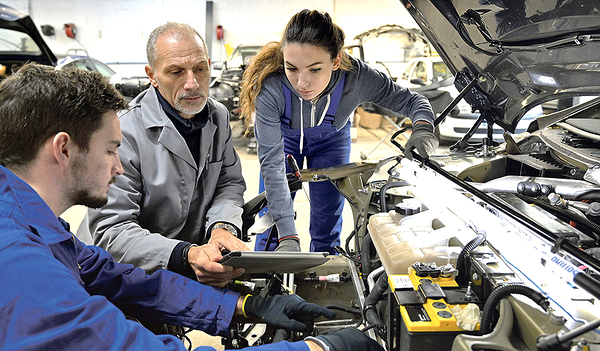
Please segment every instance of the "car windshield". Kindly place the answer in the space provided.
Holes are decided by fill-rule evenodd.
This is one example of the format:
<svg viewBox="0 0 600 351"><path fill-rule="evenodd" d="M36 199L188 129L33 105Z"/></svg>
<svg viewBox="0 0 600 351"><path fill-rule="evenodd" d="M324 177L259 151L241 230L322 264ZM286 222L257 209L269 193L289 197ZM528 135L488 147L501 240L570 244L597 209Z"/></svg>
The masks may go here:
<svg viewBox="0 0 600 351"><path fill-rule="evenodd" d="M95 64L97 71L101 73L104 77L111 78L115 73L115 71L113 69L101 62L95 62Z"/></svg>
<svg viewBox="0 0 600 351"><path fill-rule="evenodd" d="M83 59L78 59L62 66L62 69L75 68L84 70L89 71L96 71L100 73L105 77L110 79L115 73L110 67L99 61L82 58Z"/></svg>
<svg viewBox="0 0 600 351"><path fill-rule="evenodd" d="M7 55L13 54L16 55L39 55L41 51L37 44L34 41L28 34L22 32L6 29L0 29L0 54Z"/></svg>
<svg viewBox="0 0 600 351"><path fill-rule="evenodd" d="M433 80L434 82L438 82L450 77L452 77L452 74L445 63L441 62L434 62L433 65Z"/></svg>

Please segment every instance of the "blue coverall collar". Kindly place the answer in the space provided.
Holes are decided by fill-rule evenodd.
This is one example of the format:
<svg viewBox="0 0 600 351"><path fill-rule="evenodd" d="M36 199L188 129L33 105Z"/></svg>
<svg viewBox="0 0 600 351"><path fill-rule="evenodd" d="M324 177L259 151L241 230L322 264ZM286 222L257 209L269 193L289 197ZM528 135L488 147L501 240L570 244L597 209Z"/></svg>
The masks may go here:
<svg viewBox="0 0 600 351"><path fill-rule="evenodd" d="M47 244L62 242L71 238L71 236L67 229L60 220L54 214L50 208L32 187L8 169L0 165L0 201L9 201L15 204L14 210L18 210L22 217L23 225L27 225L32 228L35 233L44 239Z"/></svg>

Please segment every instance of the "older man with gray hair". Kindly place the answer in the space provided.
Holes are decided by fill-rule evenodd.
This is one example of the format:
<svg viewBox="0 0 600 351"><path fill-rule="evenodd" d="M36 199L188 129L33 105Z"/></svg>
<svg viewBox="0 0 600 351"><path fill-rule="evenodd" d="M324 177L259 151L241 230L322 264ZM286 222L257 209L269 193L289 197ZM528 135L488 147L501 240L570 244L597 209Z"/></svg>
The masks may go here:
<svg viewBox="0 0 600 351"><path fill-rule="evenodd" d="M224 286L233 278L243 274L243 269L220 265L221 250L240 251L250 250L236 235L240 232L243 196L246 187L242 174L240 160L234 149L228 111L223 105L208 97L210 78L210 63L205 42L197 31L187 24L169 22L153 30L147 42L148 63L145 68L152 85L130 102L130 109L120 116L123 141L120 151L125 176L118 178L108 194L108 204L100 210L90 209L78 235L83 235L89 230L95 244L109 251L117 261L135 265L151 273L159 269L167 269L215 286Z"/></svg>

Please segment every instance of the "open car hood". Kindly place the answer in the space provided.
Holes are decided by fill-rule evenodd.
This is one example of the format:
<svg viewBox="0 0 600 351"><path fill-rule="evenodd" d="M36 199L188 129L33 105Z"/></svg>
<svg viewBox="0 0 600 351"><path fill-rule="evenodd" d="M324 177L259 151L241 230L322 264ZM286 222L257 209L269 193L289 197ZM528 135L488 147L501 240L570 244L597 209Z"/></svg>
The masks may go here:
<svg viewBox="0 0 600 351"><path fill-rule="evenodd" d="M0 3L0 32L2 30L0 56L0 63L5 64L9 64L9 68L15 68L27 62L32 61L52 66L56 65L57 59L42 37L40 33L32 20L28 15L6 5ZM24 33L19 35L18 33Z"/></svg>
<svg viewBox="0 0 600 351"><path fill-rule="evenodd" d="M487 111L494 122L512 132L523 115L532 107L547 101L568 97L600 94L600 0L487 0L400 0L421 28L456 77L455 84L460 91L475 79L475 83L464 98L477 112Z"/></svg>

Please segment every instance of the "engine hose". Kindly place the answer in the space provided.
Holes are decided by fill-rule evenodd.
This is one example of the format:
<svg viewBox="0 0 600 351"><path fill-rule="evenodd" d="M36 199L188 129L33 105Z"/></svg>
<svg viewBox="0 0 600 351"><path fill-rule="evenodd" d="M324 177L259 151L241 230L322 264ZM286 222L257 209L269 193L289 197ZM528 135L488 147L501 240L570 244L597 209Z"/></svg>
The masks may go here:
<svg viewBox="0 0 600 351"><path fill-rule="evenodd" d="M523 285L517 284L507 284L498 287L490 294L485 303L481 314L480 331L481 335L489 334L494 329L493 320L494 312L498 303L503 299L512 294L518 294L526 296L532 300L547 312L549 305L549 301L543 294L533 289Z"/></svg>
<svg viewBox="0 0 600 351"><path fill-rule="evenodd" d="M355 240L355 247L358 252L355 254L360 257L360 247L358 247L357 240L358 240L357 234L361 228L362 226L360 219L362 217L360 213L364 210L362 210L357 214L356 219L354 224L354 228L346 240L345 243L346 252L350 255L352 251L350 249L350 241L355 237L357 237Z"/></svg>
<svg viewBox="0 0 600 351"><path fill-rule="evenodd" d="M341 311L360 316L362 316L360 309L356 308L349 307L340 305L327 305L326 308L334 310L338 310Z"/></svg>
<svg viewBox="0 0 600 351"><path fill-rule="evenodd" d="M600 241L600 225L599 225L585 217L584 213L582 217L578 209L577 210L570 207L566 209L571 213L575 214L576 220L572 220L575 222L585 227L590 231L592 232L592 236L595 238L596 242Z"/></svg>
<svg viewBox="0 0 600 351"><path fill-rule="evenodd" d="M388 189L395 187L400 187L410 185L407 181L398 181L394 182L390 182L383 185L380 189L380 211L383 212L388 212L387 205L387 203L385 199L385 194Z"/></svg>
<svg viewBox="0 0 600 351"><path fill-rule="evenodd" d="M370 234L371 233L367 233L363 239L360 246L361 250L361 255L360 257L362 265L362 276L365 283L367 278L371 272L371 252L372 240Z"/></svg>
<svg viewBox="0 0 600 351"><path fill-rule="evenodd" d="M375 269L368 275L367 280L367 287L368 287L367 291L370 292L374 288L376 284L376 280L384 273L385 273L385 267L381 266L380 266L376 269Z"/></svg>
<svg viewBox="0 0 600 351"><path fill-rule="evenodd" d="M352 251L350 249L350 242L356 235L356 233L357 229L353 229L346 239L345 244L345 248L346 252L350 255Z"/></svg>
<svg viewBox="0 0 600 351"><path fill-rule="evenodd" d="M371 291L365 299L364 304L365 306L363 311L364 317L368 325L374 325L377 329L383 339L385 339L385 326L382 320L376 310L376 305L388 287L388 278L385 272L379 276L375 285Z"/></svg>
<svg viewBox="0 0 600 351"><path fill-rule="evenodd" d="M467 260L470 256L470 252L480 245L485 241L485 234L478 234L475 238L470 241L462 250L457 259L456 267L458 270L458 274L456 277L456 281L458 285L466 285L468 281L468 268L467 270L468 260Z"/></svg>

